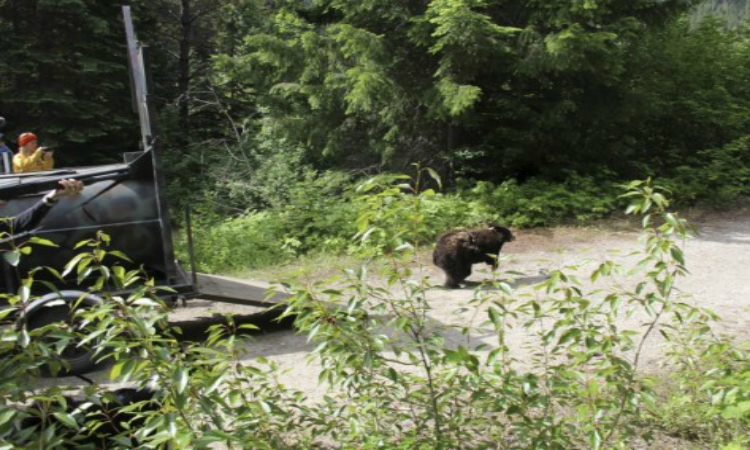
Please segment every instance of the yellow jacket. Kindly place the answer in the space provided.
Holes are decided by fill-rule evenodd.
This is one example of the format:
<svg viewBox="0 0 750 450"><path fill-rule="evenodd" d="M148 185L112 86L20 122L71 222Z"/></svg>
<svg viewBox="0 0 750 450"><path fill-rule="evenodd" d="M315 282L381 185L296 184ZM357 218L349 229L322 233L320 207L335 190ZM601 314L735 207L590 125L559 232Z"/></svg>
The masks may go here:
<svg viewBox="0 0 750 450"><path fill-rule="evenodd" d="M14 173L18 173L38 171L51 170L53 167L54 161L51 155L47 158L44 158L45 149L39 148L32 155L27 157L20 151L13 156L13 169Z"/></svg>

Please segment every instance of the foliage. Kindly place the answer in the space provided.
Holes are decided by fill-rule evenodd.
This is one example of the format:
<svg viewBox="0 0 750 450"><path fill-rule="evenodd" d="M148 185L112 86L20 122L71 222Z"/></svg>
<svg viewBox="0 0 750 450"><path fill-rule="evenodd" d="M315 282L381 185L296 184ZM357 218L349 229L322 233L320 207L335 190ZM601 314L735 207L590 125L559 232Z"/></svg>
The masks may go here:
<svg viewBox="0 0 750 450"><path fill-rule="evenodd" d="M251 325L235 325L231 319L210 329L205 345L178 342L179 330L169 328L167 320L168 308L156 295L165 293L164 288L155 287L139 270L128 271L116 264L107 268L97 265L97 293L106 299L101 305L76 310L74 322L82 325L74 327L64 327L54 324L31 330L22 321L20 327L3 328L2 350L5 356L0 364L3 374L2 395L0 439L3 445L45 447L65 445L94 445L109 448L130 448L141 445L152 447L166 445L203 448L219 441L232 448L255 440L268 449L284 445L284 436L278 434L284 426L292 430L296 421L294 411L281 409L287 401L292 405L303 404L299 394L284 389L274 377L278 370L274 364L261 361L249 367L239 363L240 352L236 344L246 338L233 335L240 329L249 329ZM66 364L57 356L68 346L94 344L101 359L111 361L110 379L154 391L154 403L138 402L114 414L99 414L110 409L116 400L105 388L94 385L85 388L84 401L74 409L68 407L73 401L64 387L38 389L39 367L53 363L53 368ZM106 249L107 236L101 233L97 239L84 242L78 246L88 249L70 262L68 268L82 274L89 266L86 261L102 261L115 253ZM35 299L30 297L7 296L11 307L3 310L3 317L8 317ZM129 288L128 295L120 297L112 293ZM100 287L114 286L113 292Z"/></svg>
<svg viewBox="0 0 750 450"><path fill-rule="evenodd" d="M347 250L353 233L356 208L346 200L347 192L351 188L347 177L339 173L318 174L306 170L297 181L291 179L275 193L268 192L269 197L283 198L270 209L259 211L249 211L239 216L228 219L211 211L198 216L194 229L196 258L200 263L200 271L223 272L265 267L281 263L302 254L315 251L343 252ZM183 239L180 251L184 256L186 243Z"/></svg>
<svg viewBox="0 0 750 450"><path fill-rule="evenodd" d="M220 223L206 219L196 223L194 231L195 236L194 245L195 255L199 270L211 273L216 272L230 272L250 268L269 266L283 262L294 254L282 249L283 236L281 227L276 216L268 213L256 213L241 216L231 219L225 220ZM184 253L181 259L185 260Z"/></svg>
<svg viewBox="0 0 750 450"><path fill-rule="evenodd" d="M360 239L364 248L369 248L377 255L389 254L408 245L424 245L434 234L435 226L423 211L423 206L437 195L434 189L425 189L422 185L427 182L424 178L428 176L439 185L441 180L433 170L416 167L417 171L415 178L404 175L382 175L365 181L357 187L359 209L355 239Z"/></svg>
<svg viewBox="0 0 750 450"><path fill-rule="evenodd" d="M197 254L203 270L214 272L235 271L278 264L301 255L321 252L364 256L385 255L406 242L428 247L437 235L446 230L491 222L522 228L553 226L568 223L583 224L610 216L626 206L626 201L615 196L619 188L612 175L603 174L597 178L569 173L563 183L554 183L537 177L520 183L512 179L498 185L488 182L463 181L455 193L440 192L441 178L434 171L416 167L416 175L382 175L356 180L336 171L320 174L304 171L299 181L290 180L267 197L274 196L279 200L271 209L248 212L241 216L226 220L219 214L204 211L199 217L195 232ZM707 204L715 207L730 206L740 197L748 194L747 138L742 138L723 148L700 153L703 162L676 168L674 176L662 180L678 205ZM399 244L392 234L395 227L403 231ZM243 182L243 186L253 189L254 182ZM246 191L240 197L248 199L253 195Z"/></svg>
<svg viewBox="0 0 750 450"><path fill-rule="evenodd" d="M628 212L642 216L644 226L643 249L625 263L604 260L587 272L582 265L552 271L544 282L525 287L500 274L476 291L457 326L442 325L431 318L430 290L435 289L413 256L425 219L423 205L434 194L420 188L424 171L418 171L416 182L397 189L377 182L362 184L363 229L388 227L391 232L381 235L386 261L383 272L373 277L366 266L346 272L341 279L287 284L294 294L285 311L317 346L311 357L320 361L319 379L328 389L323 399L311 399L281 384L279 367L263 358L244 360L240 345L247 338L238 333L253 326L235 324L231 318L209 328L205 342L184 342L167 321L168 310L158 296L170 295L136 270L128 271L117 263L125 256L107 248L106 234L79 244L81 252L64 271L98 277L97 294L106 299L101 305L78 309L70 326L49 325L33 330L24 325L3 328L0 394L0 442L7 446L97 445L112 448L175 446L182 448L244 448L315 447L334 442L346 448L398 447L435 448L500 445L510 448L603 448L632 446L634 438L652 440L654 432L684 430L703 417L710 443L743 445L748 428L747 351L710 335L711 312L682 303L678 280L686 274L686 262L679 244L691 230L686 222L671 212L663 190L647 181L629 183L625 197L632 200ZM72 400L62 387L40 388L36 382L40 366L60 367L59 352L72 345L93 345L101 359L109 361L111 380L153 390L155 402L141 402L125 408L130 420L96 413L114 401L104 388L92 384L83 391L87 401L71 410ZM685 392L662 402L657 395L657 381L639 371L642 351L655 333L663 334L680 366L676 376ZM29 274L19 295L2 294L11 304L1 314L6 319L34 299L34 272ZM654 420L676 408L692 413L689 417ZM527 337L519 344L512 344L511 333L520 331ZM413 223L391 219L395 215L413 219Z"/></svg>
<svg viewBox="0 0 750 450"><path fill-rule="evenodd" d="M570 174L564 183L553 183L538 179L531 179L520 185L515 179L504 182L498 186L488 182L480 182L463 194L472 205L476 205L485 215L493 220L522 228L555 225L571 220L582 222L607 217L621 206L617 200L615 183L611 181L601 181L591 177L586 177Z"/></svg>
<svg viewBox="0 0 750 450"><path fill-rule="evenodd" d="M132 2L138 35L153 51L153 91L163 126L161 138L172 199L179 204L224 205L223 216L273 207L287 200L287 185L302 180L304 171L342 170L368 174L405 169L415 162L437 169L448 188L460 177L477 182L578 183L580 177L631 179L646 176L689 178L686 167L699 168L705 155L743 138L748 127L748 43L746 27L727 28L723 22L702 18L707 10L744 8L738 1L641 0L621 3L605 0L579 2L443 0L429 2L376 0L355 4L337 0L291 1L161 0ZM122 27L118 6L84 0L6 1L0 3L0 37L6 69L0 85L0 113L10 121L5 131L12 141L21 131L36 130L44 143L58 147L58 166L117 161L119 152L135 150L138 141L136 117L131 113ZM537 217L517 217L518 223L538 224L547 220Z"/></svg>
<svg viewBox="0 0 750 450"><path fill-rule="evenodd" d="M497 222L521 228L556 225L572 221L580 223L607 217L624 204L616 198L616 183L583 176L569 175L569 181L561 185L534 179L522 184L512 180L497 186L487 182L461 187L457 193L440 193L441 179L434 170L415 167L415 175L391 175L385 174L354 181L340 173L332 172L321 174L306 172L303 180L289 183L276 193L285 197L270 210L249 212L236 218L223 220L220 215L202 214L196 226L195 235L197 258L201 263L201 270L224 272L273 265L297 256L316 252L339 253L369 257L391 253L404 242L428 247L439 234L448 229L475 226L482 223ZM393 229L399 229L403 234L394 239Z"/></svg>
<svg viewBox="0 0 750 450"><path fill-rule="evenodd" d="M300 148L291 146L282 141L265 140L260 138L239 144L230 150L216 142L206 147L200 157L206 163L201 166L201 177L207 189L199 193L185 192L185 196L198 198L198 207L206 212L226 217L253 210L280 209L291 203L292 190L297 189L316 178L314 171L304 160L303 152ZM171 191L175 193L190 190L183 186L172 186ZM179 175L173 179L175 183L179 183Z"/></svg>
<svg viewBox="0 0 750 450"><path fill-rule="evenodd" d="M386 0L353 5L342 1L323 0L297 4L284 2L263 7L250 0L228 8L228 12L253 5L267 16L267 22L243 23L244 41L216 57L216 77L236 91L249 92L263 114L262 125L305 147L316 164L340 168L379 166L400 170L415 161L445 170L452 163L457 170L492 180L561 168L591 167L598 155L619 141L624 122L617 112L638 69L631 71L632 48L638 48L639 39L662 28L673 16L689 7L692 1L583 2L491 2L456 0L396 3ZM482 154L479 158L461 163L459 152ZM237 16L230 13L230 26L238 26Z"/></svg>
<svg viewBox="0 0 750 450"><path fill-rule="evenodd" d="M665 400L654 413L653 420L659 422L669 433L689 439L713 443L732 443L738 448L746 447L750 442L748 431L750 424L750 359L747 346L738 346L728 340L699 339L689 345L674 346L670 359L673 371L667 379L668 383L661 394Z"/></svg>
<svg viewBox="0 0 750 450"><path fill-rule="evenodd" d="M713 207L726 207L731 206L738 200L750 194L750 137L746 136L732 142L721 148L701 151L690 165L686 165L675 168L674 175L667 181L676 198L686 204L697 203L707 204Z"/></svg>
<svg viewBox="0 0 750 450"><path fill-rule="evenodd" d="M335 172L317 174L308 170L300 182L288 187L288 202L276 205L274 212L279 222L285 230L285 238L298 242L296 250L301 253L313 251L328 251L334 253L348 250L351 237L354 233L354 225L357 215L357 207L352 201L352 183L348 175Z"/></svg>

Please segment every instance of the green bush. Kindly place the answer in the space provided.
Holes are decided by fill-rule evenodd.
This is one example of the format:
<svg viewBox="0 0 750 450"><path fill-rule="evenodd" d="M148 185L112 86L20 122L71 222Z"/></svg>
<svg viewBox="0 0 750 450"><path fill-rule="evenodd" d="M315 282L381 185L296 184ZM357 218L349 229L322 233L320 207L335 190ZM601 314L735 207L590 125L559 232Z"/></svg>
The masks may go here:
<svg viewBox="0 0 750 450"><path fill-rule="evenodd" d="M739 198L750 196L750 136L745 136L717 149L711 149L700 152L697 158L688 165L677 167L673 176L665 180L665 185L672 190L677 201L684 204L703 204L715 207L726 207L735 204Z"/></svg>
<svg viewBox="0 0 750 450"><path fill-rule="evenodd" d="M487 182L481 182L463 194L483 216L494 219L499 222L522 228L554 225L573 220L579 223L608 216L622 205L617 200L616 184L611 181L600 181L593 178L571 174L565 183L555 183L539 179L531 179L522 184L514 180L507 181L498 186Z"/></svg>
<svg viewBox="0 0 750 450"><path fill-rule="evenodd" d="M205 218L197 221L194 227L194 248L198 269L205 272L234 272L243 270L270 266L284 262L294 256L294 248L284 247L285 230L275 214L268 212L253 212L235 218L211 220ZM184 241L180 253L182 259L186 259Z"/></svg>
<svg viewBox="0 0 750 450"><path fill-rule="evenodd" d="M388 247L393 229L403 230L402 241L428 245L443 231L454 228L475 226L480 223L494 222L521 228L552 226L571 222L580 224L607 217L625 207L625 202L617 197L618 183L605 174L598 178L570 174L565 182L555 183L536 178L520 183L513 179L498 185L486 182L460 186L456 193L441 193L424 185L441 186L436 174L429 180L421 180L429 170L420 168L415 176L383 174L356 182L343 173L305 171L300 181L291 181L285 187L279 204L259 212L253 211L231 219L209 213L199 217L195 229L197 256L203 270L217 272L261 268L286 262L298 256L314 253L346 254L364 256L381 255L393 249ZM664 183L678 205L706 203L714 207L726 206L750 193L750 138L743 138L721 148L702 152L703 163L679 167ZM360 223L374 214L378 217L378 223ZM351 239L358 232L367 239ZM184 259L184 244L180 252ZM418 220L412 213L418 211Z"/></svg>
<svg viewBox="0 0 750 450"><path fill-rule="evenodd" d="M425 293L432 288L413 259L414 246L404 243L404 236L416 236L413 225L391 220L395 209L373 208L367 210L367 224L399 224L402 228L383 235L390 262L379 278L389 280L386 286L369 280L368 270L350 271L332 289L330 281L296 286L296 293L288 311L317 343L316 353L323 367L320 377L344 393L310 409L310 421L324 437L348 448L390 447L451 448L465 446L468 441L479 448L505 442L509 448L612 448L632 446L636 438L651 440L661 425L642 428L650 413L658 409L653 380L639 373L640 353L653 333L663 333L677 344L684 334L670 333L686 322L707 324L714 316L680 301L677 283L686 272L683 254L678 244L690 230L685 221L666 211L668 203L660 190L646 183L631 183L628 198L634 201L628 212L645 216L645 246L632 267L605 260L590 275L591 281L614 279L638 273L636 290L618 289L614 281L609 289L589 288L567 269L550 273L550 278L526 292L513 290L510 280L498 279L476 291L474 300L465 308L486 319L482 327L492 327L495 345L469 346L477 332L487 337L487 330L470 323L448 329L430 320L430 304ZM531 338L521 358L512 355L508 338L510 331L520 327ZM399 214L424 221L420 206L428 194L405 199ZM370 204L380 206L403 192L380 185ZM620 327L621 320L637 314L645 316L645 331ZM450 332L462 334L462 338L449 345L444 337Z"/></svg>
<svg viewBox="0 0 750 450"><path fill-rule="evenodd" d="M624 205L617 199L615 182L573 175L562 185L533 178L522 185L512 180L498 186L485 182L460 189L458 193L441 193L424 185L440 187L440 179L432 170L418 168L414 176L383 174L354 183L348 176L337 172L318 173L306 171L303 180L286 185L283 203L260 212L251 212L224 222L221 218L200 220L195 230L197 255L203 270L216 271L233 271L282 263L296 256L319 252L365 256L380 255L393 250L392 230L400 230L398 236L401 241L427 245L432 243L438 234L449 229L474 226L481 223L496 222L522 228L554 225L571 221L580 223L605 217ZM377 217L377 223L370 223L370 217ZM358 232L358 239L351 239Z"/></svg>
<svg viewBox="0 0 750 450"><path fill-rule="evenodd" d="M339 172L329 172L319 173L308 171L301 181L288 187L288 197L286 202L272 209L274 214L285 234L285 239L292 239L298 243L297 252L302 253L321 251L336 253L345 252L351 244L351 237L355 232L355 223L357 215L356 205L352 204L353 184L349 176Z"/></svg>
<svg viewBox="0 0 750 450"><path fill-rule="evenodd" d="M318 174L308 170L301 181L290 182L285 191L283 204L260 211L251 211L229 219L213 213L196 214L193 230L195 253L200 270L211 272L230 272L267 267L283 263L302 254L319 251L335 253L346 251L351 244L357 210L346 198L352 187L347 177L340 173L328 173ZM186 241L183 236L178 249L181 259L185 260L187 255Z"/></svg>
<svg viewBox="0 0 750 450"><path fill-rule="evenodd" d="M750 350L747 345L738 345L730 340L707 337L708 329L700 333L685 333L681 336L695 337L689 342L674 338L669 362L673 370L667 378L661 396L665 399L654 412L653 419L671 434L688 439L715 444L732 443L738 448L746 448L750 443Z"/></svg>

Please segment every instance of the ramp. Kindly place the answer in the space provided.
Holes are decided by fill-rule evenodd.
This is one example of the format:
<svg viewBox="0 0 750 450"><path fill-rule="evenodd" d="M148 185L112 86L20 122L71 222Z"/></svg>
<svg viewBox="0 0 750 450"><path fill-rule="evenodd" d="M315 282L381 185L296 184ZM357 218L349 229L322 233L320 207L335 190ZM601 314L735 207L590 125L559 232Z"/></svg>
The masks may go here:
<svg viewBox="0 0 750 450"><path fill-rule="evenodd" d="M197 298L238 304L269 307L284 303L291 297L291 295L277 290L270 290L271 284L253 280L243 280L222 276L197 273L196 278Z"/></svg>

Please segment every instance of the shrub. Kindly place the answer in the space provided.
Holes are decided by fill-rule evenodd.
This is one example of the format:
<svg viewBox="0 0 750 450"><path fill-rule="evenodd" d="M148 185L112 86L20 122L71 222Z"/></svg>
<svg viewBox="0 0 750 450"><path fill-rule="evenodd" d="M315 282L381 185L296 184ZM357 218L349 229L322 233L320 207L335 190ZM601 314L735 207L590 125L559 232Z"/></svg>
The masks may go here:
<svg viewBox="0 0 750 450"><path fill-rule="evenodd" d="M270 212L253 212L234 218L214 221L204 218L197 223L194 229L194 241L195 257L199 270L209 272L234 272L248 269L271 266L285 261L294 256L294 249L284 248L284 228L276 215ZM186 253L183 246L182 254Z"/></svg>
<svg viewBox="0 0 750 450"><path fill-rule="evenodd" d="M390 261L380 278L387 280L386 286L368 280L368 270L351 271L332 288L330 282L296 286L296 295L286 313L297 317L297 324L319 343L315 353L324 367L320 377L343 393L310 410L310 421L323 436L347 447L394 446L445 448L465 446L467 442L480 447L502 442L513 448L629 447L635 437L649 439L656 428L641 429L648 412L657 409L653 381L638 374L640 353L652 333L674 331L687 321L705 324L714 317L710 313L680 302L675 285L686 272L684 258L677 244L689 232L685 221L666 211L668 203L661 191L647 183L630 183L631 213L643 214L647 234L639 260L631 267L604 260L590 275L592 281L635 273L640 274L636 289L589 289L569 270L551 272L549 279L526 292L513 290L509 280L499 279L476 291L470 308L485 316L498 345L471 347L461 343L447 344L444 337L448 330L430 320L426 291L432 287L412 258L414 246L403 241L406 236L418 237L423 197L416 194L404 201L407 211L378 207L396 199L406 188L400 179L392 179L394 186L379 185L367 214L367 224L386 224L403 227L381 235ZM523 360L513 356L506 336L517 326L533 336ZM622 319L637 315L646 325L638 330L621 328ZM470 323L458 327L468 344L475 333L488 333ZM419 220L409 222L393 221L394 213L419 216Z"/></svg>
<svg viewBox="0 0 750 450"><path fill-rule="evenodd" d="M211 272L231 272L266 267L284 263L299 255L317 251L344 252L351 244L351 236L354 232L356 209L347 199L347 193L350 189L349 179L341 173L323 173L307 172L303 181L287 185L286 202L280 206L260 211L251 211L236 217L227 219L211 214L198 215L194 231L195 255L201 270ZM184 236L179 251L183 260L187 252Z"/></svg>
<svg viewBox="0 0 750 450"><path fill-rule="evenodd" d="M665 399L654 412L653 420L673 435L718 446L724 443L731 443L735 446L726 448L746 448L750 443L750 352L747 345L738 345L730 340L713 338L707 329L681 334L671 341L672 345L669 363L672 370L660 394ZM692 339L686 340L686 335Z"/></svg>
<svg viewBox="0 0 750 450"><path fill-rule="evenodd" d="M482 215L503 223L523 228L555 225L572 220L580 222L607 217L623 204L617 201L616 183L609 181L600 181L593 178L573 174L563 183L559 184L539 179L531 179L521 184L514 180L507 181L498 186L487 182L481 182L463 194Z"/></svg>
<svg viewBox="0 0 750 450"><path fill-rule="evenodd" d="M319 173L310 171L305 173L304 179L300 182L288 187L288 202L272 209L287 238L294 239L300 243L297 251L304 253L315 251L342 252L348 249L351 237L355 231L354 223L357 216L356 206L352 204L353 183L348 175L338 172L329 172Z"/></svg>
<svg viewBox="0 0 750 450"><path fill-rule="evenodd" d="M672 190L677 201L684 204L705 204L714 207L726 207L732 205L739 199L750 194L750 136L745 136L717 149L710 149L699 152L698 157L689 165L677 167L673 176L665 181L665 185Z"/></svg>

